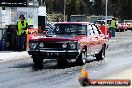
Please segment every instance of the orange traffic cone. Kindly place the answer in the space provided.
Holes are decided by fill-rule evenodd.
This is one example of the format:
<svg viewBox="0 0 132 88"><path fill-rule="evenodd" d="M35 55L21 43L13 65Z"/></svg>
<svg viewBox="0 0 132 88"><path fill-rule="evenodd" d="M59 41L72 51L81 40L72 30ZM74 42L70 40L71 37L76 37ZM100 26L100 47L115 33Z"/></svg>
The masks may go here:
<svg viewBox="0 0 132 88"><path fill-rule="evenodd" d="M83 66L81 72L82 77L85 77L85 71Z"/></svg>
<svg viewBox="0 0 132 88"><path fill-rule="evenodd" d="M84 67L83 66L81 71L82 77L88 78L88 71L85 71Z"/></svg>
<svg viewBox="0 0 132 88"><path fill-rule="evenodd" d="M90 83L90 79L88 79L88 71L85 71L85 68L83 66L81 72L82 77L79 78L79 83L83 86L84 86L90 85L91 81Z"/></svg>
<svg viewBox="0 0 132 88"><path fill-rule="evenodd" d="M85 74L85 78L88 78L88 71L86 71Z"/></svg>

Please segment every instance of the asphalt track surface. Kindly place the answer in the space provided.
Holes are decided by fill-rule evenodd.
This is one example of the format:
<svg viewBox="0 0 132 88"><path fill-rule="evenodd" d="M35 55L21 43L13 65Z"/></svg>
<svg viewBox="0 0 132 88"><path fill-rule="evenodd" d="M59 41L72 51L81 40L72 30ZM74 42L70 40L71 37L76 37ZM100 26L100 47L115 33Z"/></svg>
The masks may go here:
<svg viewBox="0 0 132 88"><path fill-rule="evenodd" d="M34 65L31 58L23 58L21 57L20 59L7 61L5 62L0 62L0 88L82 88L79 83L78 80L79 76L81 76L81 73L80 73L82 66L75 66L77 65L73 62L69 62L64 66L57 66L57 64L56 60L45 60L43 63L43 65L39 66ZM106 52L106 59L102 61L96 62L98 61L89 62L85 65L86 69L89 73L89 78L94 79L102 79L111 75L114 74L118 73L124 70L128 69L132 67L132 33L131 31L128 31L124 32L117 32L115 38L110 39L110 43L109 47ZM89 58L93 59L95 58L91 57Z"/></svg>

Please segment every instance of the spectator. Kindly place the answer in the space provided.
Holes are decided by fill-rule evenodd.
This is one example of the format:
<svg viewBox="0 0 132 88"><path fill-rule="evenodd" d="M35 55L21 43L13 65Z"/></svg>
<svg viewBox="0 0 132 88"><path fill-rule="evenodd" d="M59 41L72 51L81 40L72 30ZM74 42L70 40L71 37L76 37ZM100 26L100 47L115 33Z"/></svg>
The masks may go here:
<svg viewBox="0 0 132 88"><path fill-rule="evenodd" d="M27 23L23 14L21 14L18 21L17 22L17 35L18 39L17 37L18 45L18 49L21 50L25 50L26 48L26 38L27 34L26 36L27 27Z"/></svg>
<svg viewBox="0 0 132 88"><path fill-rule="evenodd" d="M111 34L112 37L115 37L116 28L117 26L115 17L114 19L113 17L111 23L110 21L110 26L109 30Z"/></svg>

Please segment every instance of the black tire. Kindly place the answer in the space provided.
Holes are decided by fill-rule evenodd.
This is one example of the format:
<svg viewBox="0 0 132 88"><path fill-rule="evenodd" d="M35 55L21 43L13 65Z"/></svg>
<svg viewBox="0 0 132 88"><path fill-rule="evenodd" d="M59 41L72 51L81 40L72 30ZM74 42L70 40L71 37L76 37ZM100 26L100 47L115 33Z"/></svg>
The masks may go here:
<svg viewBox="0 0 132 88"><path fill-rule="evenodd" d="M125 32L125 29L123 29L123 32Z"/></svg>
<svg viewBox="0 0 132 88"><path fill-rule="evenodd" d="M121 28L120 30L119 28L119 32L122 32Z"/></svg>
<svg viewBox="0 0 132 88"><path fill-rule="evenodd" d="M124 32L124 28L123 30L121 27L120 32Z"/></svg>
<svg viewBox="0 0 132 88"><path fill-rule="evenodd" d="M121 29L119 29L119 32L121 32Z"/></svg>
<svg viewBox="0 0 132 88"><path fill-rule="evenodd" d="M119 32L119 29L116 29L116 32Z"/></svg>
<svg viewBox="0 0 132 88"><path fill-rule="evenodd" d="M120 32L124 32L125 29L121 28L120 27Z"/></svg>
<svg viewBox="0 0 132 88"><path fill-rule="evenodd" d="M76 60L76 64L78 65L82 65L86 64L87 54L86 50L84 51L82 51L78 58Z"/></svg>
<svg viewBox="0 0 132 88"><path fill-rule="evenodd" d="M122 32L125 32L125 29L122 29Z"/></svg>
<svg viewBox="0 0 132 88"><path fill-rule="evenodd" d="M43 59L40 57L32 57L33 59L34 64L39 65L41 65L43 63Z"/></svg>
<svg viewBox="0 0 132 88"><path fill-rule="evenodd" d="M97 61L102 60L105 58L105 46L103 46L101 50L98 54L95 55Z"/></svg>

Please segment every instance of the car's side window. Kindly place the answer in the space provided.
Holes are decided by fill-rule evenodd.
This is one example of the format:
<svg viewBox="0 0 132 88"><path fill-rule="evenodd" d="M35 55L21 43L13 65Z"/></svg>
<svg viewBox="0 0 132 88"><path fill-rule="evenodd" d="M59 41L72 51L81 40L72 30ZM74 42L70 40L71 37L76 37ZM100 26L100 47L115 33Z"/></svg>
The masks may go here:
<svg viewBox="0 0 132 88"><path fill-rule="evenodd" d="M93 29L91 25L88 25L88 32L87 30L88 34L89 35L94 35L94 33Z"/></svg>
<svg viewBox="0 0 132 88"><path fill-rule="evenodd" d="M101 34L100 33L100 32L98 28L96 26L92 25L95 35Z"/></svg>
<svg viewBox="0 0 132 88"><path fill-rule="evenodd" d="M86 25L82 25L82 27L80 28L78 28L78 30L80 33L81 34L85 34L86 36L86 32L87 26Z"/></svg>

